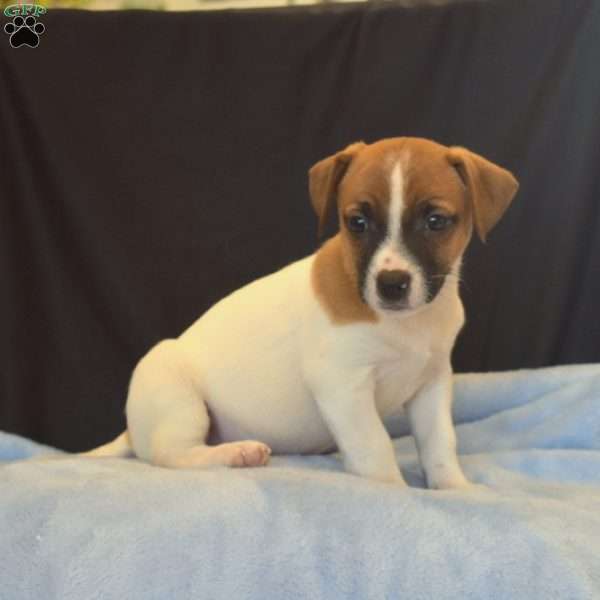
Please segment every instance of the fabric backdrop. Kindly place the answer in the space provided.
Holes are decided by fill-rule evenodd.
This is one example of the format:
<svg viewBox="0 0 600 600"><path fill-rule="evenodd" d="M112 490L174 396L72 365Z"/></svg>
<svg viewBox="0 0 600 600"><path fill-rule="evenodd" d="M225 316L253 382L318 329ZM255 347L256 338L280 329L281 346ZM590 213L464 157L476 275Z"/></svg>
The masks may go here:
<svg viewBox="0 0 600 600"><path fill-rule="evenodd" d="M600 361L598 302L600 298L600 117L600 4L591 0L508 0L491 2L459 2L448 6L408 7L394 2L209 13L187 13L49 11L39 19L47 26L38 48L11 48L4 32L0 41L0 427L70 451L94 446L121 430L128 377L136 361L159 339L175 336L225 293L316 249L316 223L308 202L306 172L312 163L355 140L414 134L468 147L511 169L522 182L518 198L485 246L473 241L465 262L463 294L469 320L455 351L455 367L463 372Z"/></svg>

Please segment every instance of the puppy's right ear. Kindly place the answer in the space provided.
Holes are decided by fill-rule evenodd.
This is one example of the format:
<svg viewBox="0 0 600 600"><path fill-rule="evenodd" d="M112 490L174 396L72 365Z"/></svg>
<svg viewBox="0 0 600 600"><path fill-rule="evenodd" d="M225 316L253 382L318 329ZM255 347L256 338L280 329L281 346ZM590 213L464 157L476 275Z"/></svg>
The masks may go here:
<svg viewBox="0 0 600 600"><path fill-rule="evenodd" d="M362 142L356 142L337 153L316 163L309 171L309 190L313 207L319 219L318 232L319 237L322 237L329 216L337 204L337 195L338 187L352 160L366 145Z"/></svg>

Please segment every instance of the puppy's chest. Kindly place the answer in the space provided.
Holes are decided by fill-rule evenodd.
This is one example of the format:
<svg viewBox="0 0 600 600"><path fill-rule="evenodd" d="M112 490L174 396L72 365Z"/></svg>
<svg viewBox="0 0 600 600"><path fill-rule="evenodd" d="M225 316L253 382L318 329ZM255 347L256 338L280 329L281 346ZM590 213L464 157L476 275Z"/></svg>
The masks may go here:
<svg viewBox="0 0 600 600"><path fill-rule="evenodd" d="M388 416L398 412L404 403L412 398L433 374L437 365L441 359L439 353L427 339L412 340L412 344L406 343L399 343L381 353L373 366L375 383L375 398L378 410L383 417Z"/></svg>

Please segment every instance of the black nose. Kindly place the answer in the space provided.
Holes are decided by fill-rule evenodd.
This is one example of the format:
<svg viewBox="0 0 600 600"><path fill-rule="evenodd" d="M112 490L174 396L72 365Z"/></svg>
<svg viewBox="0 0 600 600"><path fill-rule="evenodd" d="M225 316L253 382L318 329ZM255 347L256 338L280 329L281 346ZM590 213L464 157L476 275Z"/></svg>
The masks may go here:
<svg viewBox="0 0 600 600"><path fill-rule="evenodd" d="M411 280L411 276L408 272L401 270L382 270L377 277L377 289L379 294L382 299L390 301L399 301L404 299L408 294Z"/></svg>

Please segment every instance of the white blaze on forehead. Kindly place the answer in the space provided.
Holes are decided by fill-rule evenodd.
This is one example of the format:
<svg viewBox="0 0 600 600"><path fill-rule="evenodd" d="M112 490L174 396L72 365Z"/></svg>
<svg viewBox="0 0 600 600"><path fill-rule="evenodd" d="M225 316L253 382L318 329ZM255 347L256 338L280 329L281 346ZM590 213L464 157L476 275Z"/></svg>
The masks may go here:
<svg viewBox="0 0 600 600"><path fill-rule="evenodd" d="M390 178L390 198L388 220L388 238L393 244L397 244L399 240L401 217L404 207L404 177L401 160L397 160L391 171Z"/></svg>
<svg viewBox="0 0 600 600"><path fill-rule="evenodd" d="M406 162L406 157L396 158L389 172L389 187L390 201L388 206L387 225L386 237L375 257L375 266L377 270L408 270L409 265L401 250L401 220L405 205L405 185L404 166Z"/></svg>

